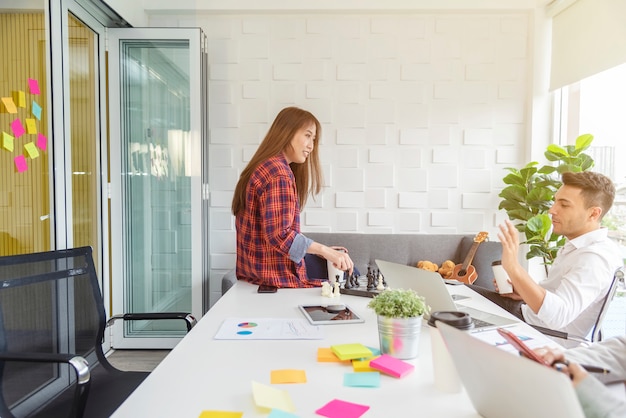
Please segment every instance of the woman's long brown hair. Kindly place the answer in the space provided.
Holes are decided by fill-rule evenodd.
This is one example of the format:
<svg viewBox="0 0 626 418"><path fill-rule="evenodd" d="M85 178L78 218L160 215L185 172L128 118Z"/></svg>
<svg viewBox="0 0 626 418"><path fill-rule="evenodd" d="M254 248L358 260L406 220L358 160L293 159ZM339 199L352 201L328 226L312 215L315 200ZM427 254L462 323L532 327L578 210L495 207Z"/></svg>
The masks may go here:
<svg viewBox="0 0 626 418"><path fill-rule="evenodd" d="M291 146L290 143L296 133L312 123L316 125L316 134L312 151L304 163L291 163L290 166L294 174L298 196L301 208L305 206L309 194L318 195L323 181L319 158L318 146L321 135L321 124L311 112L295 107L287 107L280 111L256 152L241 174L235 189L231 209L234 216L245 209L246 199L246 190L250 177L259 164L271 157L281 153Z"/></svg>

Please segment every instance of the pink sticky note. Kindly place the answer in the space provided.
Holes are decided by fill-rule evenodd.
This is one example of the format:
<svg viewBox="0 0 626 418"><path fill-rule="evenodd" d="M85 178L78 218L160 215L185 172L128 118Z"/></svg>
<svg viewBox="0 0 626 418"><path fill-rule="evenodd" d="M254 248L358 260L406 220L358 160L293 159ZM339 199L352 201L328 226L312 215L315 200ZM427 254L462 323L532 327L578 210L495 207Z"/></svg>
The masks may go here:
<svg viewBox="0 0 626 418"><path fill-rule="evenodd" d="M47 137L44 135L40 133L39 133L37 137L37 139L36 143L37 147L43 151L46 151L47 147Z"/></svg>
<svg viewBox="0 0 626 418"><path fill-rule="evenodd" d="M414 370L414 365L411 364L404 361L391 356L387 354L384 354L379 357L371 361L370 362L370 367L377 370L395 377L401 378L408 374Z"/></svg>
<svg viewBox="0 0 626 418"><path fill-rule="evenodd" d="M348 402L336 399L334 399L319 409L315 411L319 415L325 416L331 418L357 418L362 416L370 407L366 405L362 405Z"/></svg>
<svg viewBox="0 0 626 418"><path fill-rule="evenodd" d="M40 94L40 90L39 88L38 81L35 79L30 79L29 77L28 82L31 95L32 94L36 95Z"/></svg>
<svg viewBox="0 0 626 418"><path fill-rule="evenodd" d="M15 119L10 125L13 132L14 137L18 138L19 137L25 133L25 130L20 120L21 119Z"/></svg>
<svg viewBox="0 0 626 418"><path fill-rule="evenodd" d="M26 171L28 168L25 157L21 155L14 158L14 161L17 172L20 173Z"/></svg>

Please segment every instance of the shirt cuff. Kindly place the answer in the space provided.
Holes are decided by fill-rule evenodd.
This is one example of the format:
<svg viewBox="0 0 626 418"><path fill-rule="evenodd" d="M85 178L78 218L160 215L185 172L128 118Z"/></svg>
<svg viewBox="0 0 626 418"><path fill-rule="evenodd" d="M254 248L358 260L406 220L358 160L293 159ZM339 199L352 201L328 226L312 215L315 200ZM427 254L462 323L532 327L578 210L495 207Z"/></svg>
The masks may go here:
<svg viewBox="0 0 626 418"><path fill-rule="evenodd" d="M302 234L298 233L295 238L289 250L289 255L290 259L296 263L300 263L306 254L309 247L313 242L313 240L307 237Z"/></svg>

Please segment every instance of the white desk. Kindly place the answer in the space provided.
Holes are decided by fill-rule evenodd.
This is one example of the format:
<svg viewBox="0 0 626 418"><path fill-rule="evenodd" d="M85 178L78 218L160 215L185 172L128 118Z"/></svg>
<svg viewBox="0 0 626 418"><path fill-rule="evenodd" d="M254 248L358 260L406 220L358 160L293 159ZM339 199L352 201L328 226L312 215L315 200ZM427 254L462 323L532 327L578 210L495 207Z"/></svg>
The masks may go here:
<svg viewBox="0 0 626 418"><path fill-rule="evenodd" d="M408 361L416 366L412 373L400 379L382 374L380 388L356 388L343 386L343 374L353 371L351 366L338 363L317 363L317 349L337 344L358 342L371 347L379 347L376 315L366 306L370 298L342 295L340 300L352 308L366 320L361 324L325 325L325 338L321 340L260 340L246 341L213 339L223 320L230 317L269 318L302 318L298 304L332 303L332 299L322 297L320 289L280 289L276 294L258 294L256 285L238 281L213 307L112 416L120 418L155 417L196 418L204 410L243 411L243 417L267 417L255 407L250 383L254 381L270 386L270 371L278 369L305 369L307 380L306 384L271 385L289 392L299 417L319 417L314 411L333 399L337 399L371 406L363 417L393 417L425 415L431 417L478 417L464 391L456 394L441 393L435 389L433 382L429 330L425 322L420 337L420 353L418 358ZM464 304L506 316L511 315L464 286L448 286L450 293L472 296ZM526 333L539 334L535 330L523 323L519 323Z"/></svg>

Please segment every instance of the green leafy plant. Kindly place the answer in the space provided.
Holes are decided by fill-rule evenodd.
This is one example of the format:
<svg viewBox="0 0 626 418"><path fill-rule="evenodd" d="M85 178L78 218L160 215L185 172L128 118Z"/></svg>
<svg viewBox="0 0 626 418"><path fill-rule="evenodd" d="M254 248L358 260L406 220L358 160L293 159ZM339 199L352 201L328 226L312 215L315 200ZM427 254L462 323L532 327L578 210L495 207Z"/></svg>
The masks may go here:
<svg viewBox="0 0 626 418"><path fill-rule="evenodd" d="M396 318L407 318L421 316L430 309L426 304L425 299L417 294L414 290L396 289L386 289L377 295L368 303L368 307L374 310L377 315Z"/></svg>
<svg viewBox="0 0 626 418"><path fill-rule="evenodd" d="M568 145L564 147L554 144L549 145L544 154L549 163L540 167L538 162L530 162L521 169L511 168L505 168L509 173L503 178L503 182L507 185L498 196L502 198L498 208L505 210L509 218L514 221L517 229L525 234L524 244L529 244L529 250L526 255L526 259L541 257L546 266L552 264L558 251L565 243L566 238L552 233L552 224L548 212L554 201L554 196L561 184L560 175L565 172L578 172L585 171L593 167L594 162L591 156L582 152L590 147L594 136L590 134L583 134L577 138L574 145Z"/></svg>

